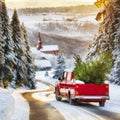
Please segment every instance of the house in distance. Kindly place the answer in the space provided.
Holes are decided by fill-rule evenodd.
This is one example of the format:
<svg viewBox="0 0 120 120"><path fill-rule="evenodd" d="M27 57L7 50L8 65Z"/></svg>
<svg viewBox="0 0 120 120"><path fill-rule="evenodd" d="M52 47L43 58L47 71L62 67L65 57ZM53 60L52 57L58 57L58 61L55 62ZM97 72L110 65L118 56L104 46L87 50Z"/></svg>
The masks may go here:
<svg viewBox="0 0 120 120"><path fill-rule="evenodd" d="M37 50L39 50L44 53L47 54L58 55L60 51L59 48L59 46L57 45L42 45L42 40L41 39L40 32L38 32L38 37Z"/></svg>

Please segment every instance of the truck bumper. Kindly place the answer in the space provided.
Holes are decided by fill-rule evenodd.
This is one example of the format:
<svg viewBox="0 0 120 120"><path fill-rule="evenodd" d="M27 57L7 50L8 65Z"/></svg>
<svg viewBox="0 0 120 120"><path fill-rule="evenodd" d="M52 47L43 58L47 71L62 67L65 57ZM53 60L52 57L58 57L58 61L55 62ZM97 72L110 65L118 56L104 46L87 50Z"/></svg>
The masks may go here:
<svg viewBox="0 0 120 120"><path fill-rule="evenodd" d="M84 102L84 100L93 101L98 101L109 100L111 98L108 96L75 96L75 99L83 100Z"/></svg>

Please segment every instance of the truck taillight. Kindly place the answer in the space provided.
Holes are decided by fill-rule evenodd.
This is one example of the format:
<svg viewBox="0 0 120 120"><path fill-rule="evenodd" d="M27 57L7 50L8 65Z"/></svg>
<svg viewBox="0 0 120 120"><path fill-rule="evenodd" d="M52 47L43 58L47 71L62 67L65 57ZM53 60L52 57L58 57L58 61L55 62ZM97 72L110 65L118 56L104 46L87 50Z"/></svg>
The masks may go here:
<svg viewBox="0 0 120 120"><path fill-rule="evenodd" d="M78 91L76 91L75 94L78 95Z"/></svg>
<svg viewBox="0 0 120 120"><path fill-rule="evenodd" d="M107 84L106 89L106 95L109 95L109 91L108 93L109 89L109 86Z"/></svg>
<svg viewBox="0 0 120 120"><path fill-rule="evenodd" d="M105 87L108 88L108 85Z"/></svg>
<svg viewBox="0 0 120 120"><path fill-rule="evenodd" d="M108 91L107 93L106 91L106 95L109 95Z"/></svg>
<svg viewBox="0 0 120 120"><path fill-rule="evenodd" d="M76 85L76 88L78 88L78 85Z"/></svg>

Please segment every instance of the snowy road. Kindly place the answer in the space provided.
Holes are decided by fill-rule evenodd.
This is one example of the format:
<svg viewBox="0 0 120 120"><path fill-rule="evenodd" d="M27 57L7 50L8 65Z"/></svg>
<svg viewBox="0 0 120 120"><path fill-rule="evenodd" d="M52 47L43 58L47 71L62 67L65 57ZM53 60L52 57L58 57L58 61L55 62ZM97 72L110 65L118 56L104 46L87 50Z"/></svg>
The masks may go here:
<svg viewBox="0 0 120 120"><path fill-rule="evenodd" d="M34 92L25 92L27 93L23 93L24 98L27 99L28 103L29 101L30 111L30 118L29 116L30 120L55 120L57 117L57 120L64 120L64 117L52 106L48 103L41 101L39 101L33 98L32 95Z"/></svg>

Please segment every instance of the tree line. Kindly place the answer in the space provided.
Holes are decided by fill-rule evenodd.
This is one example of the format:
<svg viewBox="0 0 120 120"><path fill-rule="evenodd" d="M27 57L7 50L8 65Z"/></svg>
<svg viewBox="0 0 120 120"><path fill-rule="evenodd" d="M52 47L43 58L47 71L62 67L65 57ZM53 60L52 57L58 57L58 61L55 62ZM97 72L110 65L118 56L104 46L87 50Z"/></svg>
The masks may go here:
<svg viewBox="0 0 120 120"><path fill-rule="evenodd" d="M17 12L17 11L15 8L12 16L12 20L10 21L7 11L6 3L1 0L0 1L0 87L2 87L7 88L8 86L11 87L15 88L20 87L27 87L32 89L35 88L35 84L34 79L35 76L34 67L32 56L30 49L29 41L28 40L27 31L23 23L21 25L20 23Z"/></svg>
<svg viewBox="0 0 120 120"><path fill-rule="evenodd" d="M17 11L21 14L34 14L38 13L53 12L60 12L73 13L77 13L86 14L93 13L97 12L97 8L93 5L79 5L77 6L60 7L46 7L32 8L22 8Z"/></svg>

